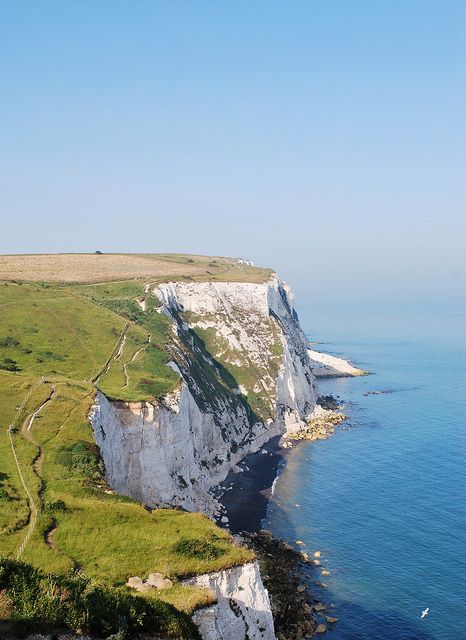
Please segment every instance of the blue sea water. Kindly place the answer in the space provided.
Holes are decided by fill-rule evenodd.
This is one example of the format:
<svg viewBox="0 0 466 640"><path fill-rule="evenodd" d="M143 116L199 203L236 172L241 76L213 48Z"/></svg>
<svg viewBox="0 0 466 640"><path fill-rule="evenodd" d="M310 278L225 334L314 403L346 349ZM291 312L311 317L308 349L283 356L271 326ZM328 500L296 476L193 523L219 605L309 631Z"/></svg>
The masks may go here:
<svg viewBox="0 0 466 640"><path fill-rule="evenodd" d="M374 374L363 378L320 381L320 393L338 395L351 419L328 440L298 445L291 453L275 487L265 524L275 535L294 543L299 538L308 554L320 549L322 565L330 571L329 577L314 576L328 583L326 591L311 587L323 601L336 605L329 614L339 619L327 636L336 640L466 640L466 316L456 311L425 310L414 312L328 314L303 323L311 338L326 341L317 348L348 358ZM390 390L387 394L365 395L375 390ZM421 610L430 607L429 615L421 621Z"/></svg>

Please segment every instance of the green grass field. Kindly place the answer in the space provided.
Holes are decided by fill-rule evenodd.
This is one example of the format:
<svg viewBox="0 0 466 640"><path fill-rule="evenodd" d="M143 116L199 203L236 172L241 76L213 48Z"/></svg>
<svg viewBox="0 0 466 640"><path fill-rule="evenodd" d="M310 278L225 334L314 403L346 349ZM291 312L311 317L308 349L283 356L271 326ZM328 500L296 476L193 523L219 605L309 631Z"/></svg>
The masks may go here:
<svg viewBox="0 0 466 640"><path fill-rule="evenodd" d="M106 484L103 466L88 418L97 386L110 398L132 401L155 399L179 384L179 376L168 366L169 320L156 310L156 301L147 301L144 312L138 302L144 297L144 281L135 280L89 285L69 285L4 282L0 286L0 556L17 557L44 571L62 575L72 570L123 593L128 577L157 571L175 581L172 588L140 597L166 601L181 611L188 611L212 601L212 595L204 590L182 585L179 580L190 575L221 569L251 560L251 552L234 544L230 536L201 514L170 510L148 511L131 499L114 494Z"/></svg>

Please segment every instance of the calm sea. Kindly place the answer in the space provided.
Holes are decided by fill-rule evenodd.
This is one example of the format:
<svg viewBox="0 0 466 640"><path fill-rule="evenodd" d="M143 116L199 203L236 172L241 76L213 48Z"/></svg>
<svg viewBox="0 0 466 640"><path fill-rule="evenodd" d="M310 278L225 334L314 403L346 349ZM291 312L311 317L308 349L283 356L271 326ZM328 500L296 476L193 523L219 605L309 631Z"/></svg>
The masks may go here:
<svg viewBox="0 0 466 640"><path fill-rule="evenodd" d="M326 441L300 444L290 455L276 486L265 524L274 534L291 542L302 540L308 552L322 551L321 564L329 570L327 591L313 588L324 601L335 605L330 614L340 619L326 636L339 640L430 640L466 640L466 316L460 313L425 310L417 312L332 314L304 324L310 337L326 342L316 348L346 357L375 374L364 378L321 381L319 391L341 397L350 423ZM430 614L421 621L421 610L430 607ZM369 391L388 391L374 396Z"/></svg>

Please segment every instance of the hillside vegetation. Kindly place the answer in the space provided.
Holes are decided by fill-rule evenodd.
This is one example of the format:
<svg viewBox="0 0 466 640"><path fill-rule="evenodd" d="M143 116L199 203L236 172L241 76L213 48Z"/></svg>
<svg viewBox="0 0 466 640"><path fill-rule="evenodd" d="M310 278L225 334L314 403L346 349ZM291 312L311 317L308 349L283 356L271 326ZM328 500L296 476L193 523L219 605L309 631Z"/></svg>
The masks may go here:
<svg viewBox="0 0 466 640"><path fill-rule="evenodd" d="M181 613L210 602L213 595L201 589L182 585L179 581L186 576L225 568L252 559L251 552L234 544L229 534L218 528L203 515L168 509L149 511L131 499L114 494L106 484L104 469L88 418L96 386L111 398L131 401L156 399L180 383L179 376L166 364L170 358L167 348L171 330L169 320L156 310L156 301L144 296L144 279L88 284L21 283L18 274L14 281L0 283L0 534L0 556L18 558L43 571L53 573L58 582L70 571L95 582L97 588L114 590L115 594L131 594L125 584L129 576L147 577L150 572L160 572L174 581L172 588L133 597L167 602L175 608L156 606L154 615L160 616L160 629L174 629L173 618L179 610L179 624L187 624ZM164 264L200 269L196 277L205 277L205 259L165 255ZM0 618L11 616L15 602L5 611L0 604ZM228 269L223 262L215 277L224 277Z"/></svg>

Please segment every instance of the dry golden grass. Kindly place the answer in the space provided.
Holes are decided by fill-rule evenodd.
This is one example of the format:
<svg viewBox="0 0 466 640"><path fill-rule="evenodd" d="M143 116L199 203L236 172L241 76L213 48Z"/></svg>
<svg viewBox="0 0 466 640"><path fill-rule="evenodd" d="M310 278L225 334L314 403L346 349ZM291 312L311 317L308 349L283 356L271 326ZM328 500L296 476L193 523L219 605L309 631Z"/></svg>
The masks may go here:
<svg viewBox="0 0 466 640"><path fill-rule="evenodd" d="M125 279L158 277L192 275L204 271L202 267L194 265L179 264L141 255L115 254L42 254L40 255L22 255L0 256L0 279L7 280L41 281L46 282L92 282Z"/></svg>
<svg viewBox="0 0 466 640"><path fill-rule="evenodd" d="M184 278L198 280L212 279L240 281L265 281L270 274L270 270L241 265L230 259L176 254L24 254L22 255L0 255L0 280L33 282L68 283L89 283L136 279L150 280L154 281Z"/></svg>

